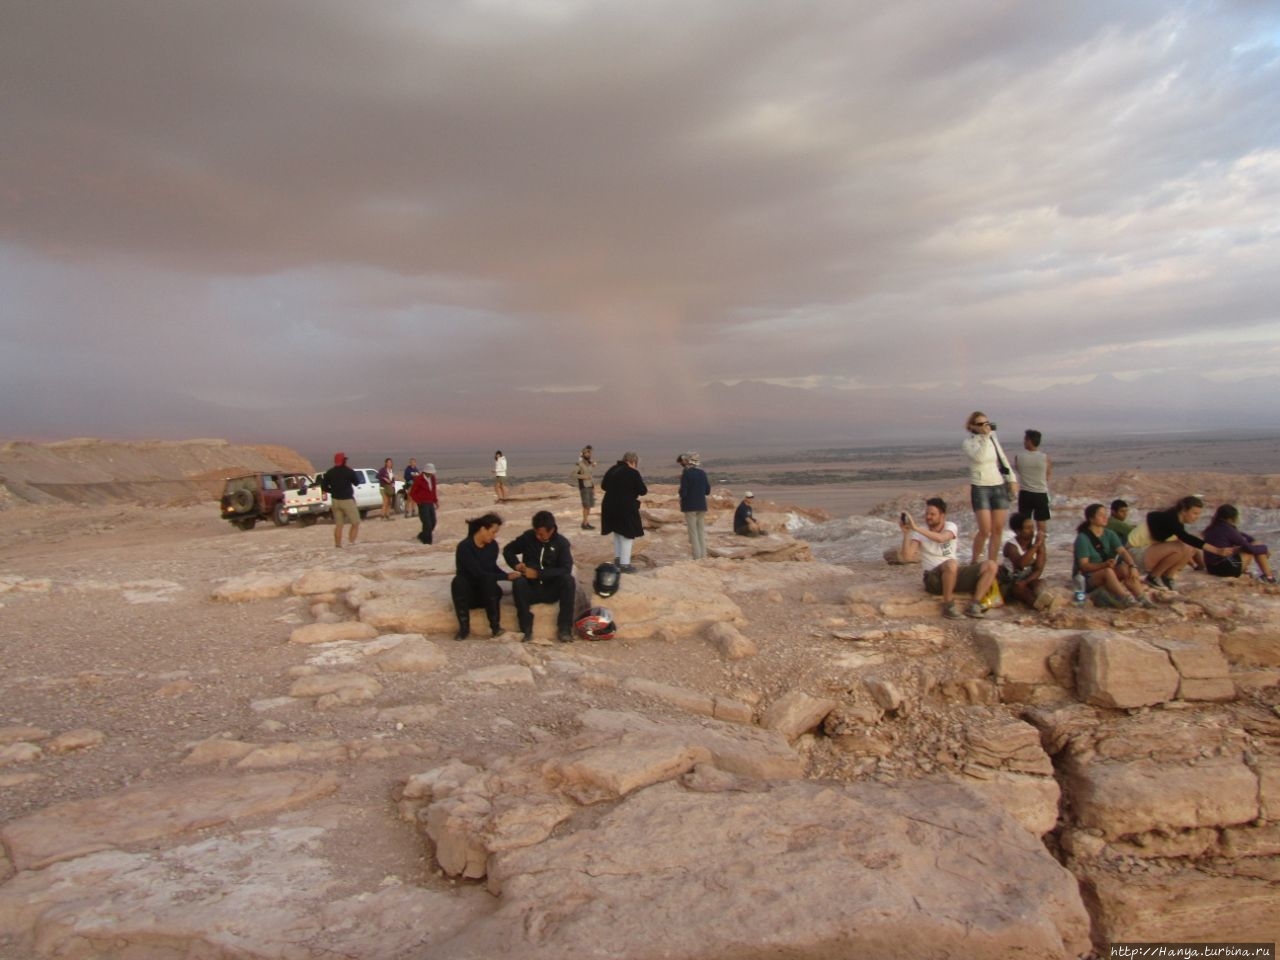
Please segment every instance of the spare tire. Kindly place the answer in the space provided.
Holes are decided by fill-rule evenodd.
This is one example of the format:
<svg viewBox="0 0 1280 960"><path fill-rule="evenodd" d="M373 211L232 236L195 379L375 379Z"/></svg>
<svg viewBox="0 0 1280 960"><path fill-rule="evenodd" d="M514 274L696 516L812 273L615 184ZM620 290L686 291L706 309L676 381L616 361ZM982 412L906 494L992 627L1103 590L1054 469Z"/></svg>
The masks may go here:
<svg viewBox="0 0 1280 960"><path fill-rule="evenodd" d="M230 503L235 512L242 513L251 512L255 506L253 493L246 489L240 489L233 492L230 497Z"/></svg>

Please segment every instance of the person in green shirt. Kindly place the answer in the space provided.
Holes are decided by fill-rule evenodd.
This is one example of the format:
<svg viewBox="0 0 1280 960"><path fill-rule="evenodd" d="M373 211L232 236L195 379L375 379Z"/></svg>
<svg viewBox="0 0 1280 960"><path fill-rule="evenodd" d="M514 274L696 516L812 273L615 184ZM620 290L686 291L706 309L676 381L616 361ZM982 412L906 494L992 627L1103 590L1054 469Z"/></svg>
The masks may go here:
<svg viewBox="0 0 1280 960"><path fill-rule="evenodd" d="M1102 503L1094 503L1085 508L1085 521L1078 526L1074 549L1074 571L1084 574L1088 590L1101 590L1095 597L1095 604L1102 606L1155 606L1143 588L1136 564L1116 533L1107 528L1108 510Z"/></svg>
<svg viewBox="0 0 1280 960"><path fill-rule="evenodd" d="M1122 543L1127 543L1129 533L1134 529L1136 525L1126 522L1129 511L1129 505L1124 499L1117 499L1112 501L1110 508L1110 517L1107 523L1106 528L1116 533L1119 537Z"/></svg>

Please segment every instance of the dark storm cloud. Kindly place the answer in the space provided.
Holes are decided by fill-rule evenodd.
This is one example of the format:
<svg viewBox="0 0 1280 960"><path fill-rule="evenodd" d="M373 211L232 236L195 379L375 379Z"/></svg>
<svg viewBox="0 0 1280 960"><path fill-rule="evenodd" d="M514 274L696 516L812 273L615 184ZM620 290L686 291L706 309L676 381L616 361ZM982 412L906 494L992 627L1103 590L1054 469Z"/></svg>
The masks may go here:
<svg viewBox="0 0 1280 960"><path fill-rule="evenodd" d="M415 4L307 2L176 4L53 1L7 10L0 36L0 245L5 363L61 391L147 379L196 405L191 417L231 410L340 380L343 403L394 394L399 405L429 393L436 409L475 423L537 410L503 391L607 384L623 418L677 418L709 380L889 383L920 377L914 359L929 344L965 379L997 379L1029 361L1048 376L1142 369L1139 356L1082 352L1082 341L1177 342L1210 324L1276 330L1274 264L1280 221L1280 18L1267 5L1188 3L708 3L447 2Z"/></svg>

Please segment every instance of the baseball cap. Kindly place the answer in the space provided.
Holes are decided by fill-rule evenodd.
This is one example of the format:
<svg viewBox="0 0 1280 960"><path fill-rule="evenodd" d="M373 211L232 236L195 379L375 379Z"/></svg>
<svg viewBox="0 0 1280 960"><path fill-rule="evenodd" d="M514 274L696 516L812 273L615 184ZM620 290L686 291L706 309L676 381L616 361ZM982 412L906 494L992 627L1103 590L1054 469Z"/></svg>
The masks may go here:
<svg viewBox="0 0 1280 960"><path fill-rule="evenodd" d="M751 490L747 490L744 495L744 499L750 499L754 496Z"/></svg>
<svg viewBox="0 0 1280 960"><path fill-rule="evenodd" d="M339 452L334 454L334 465L340 465L344 464L347 460L345 453Z"/></svg>

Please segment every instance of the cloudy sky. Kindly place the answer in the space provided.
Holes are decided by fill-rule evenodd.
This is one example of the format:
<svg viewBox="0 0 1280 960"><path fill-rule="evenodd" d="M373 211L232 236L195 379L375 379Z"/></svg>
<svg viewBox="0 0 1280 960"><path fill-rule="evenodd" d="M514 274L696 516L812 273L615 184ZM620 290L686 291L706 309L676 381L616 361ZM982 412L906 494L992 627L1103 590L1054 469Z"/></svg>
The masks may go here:
<svg viewBox="0 0 1280 960"><path fill-rule="evenodd" d="M1042 409L1050 396L1069 413L1080 396L1105 409L1146 397L1152 410L1228 409L1245 426L1280 427L1280 4L1268 1L732 0L366 0L13 0L0 11L0 436L218 437L322 448L491 447L664 436L726 436L757 416L776 438L859 409L906 430L929 408L956 434L971 405Z"/></svg>

